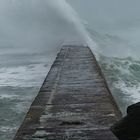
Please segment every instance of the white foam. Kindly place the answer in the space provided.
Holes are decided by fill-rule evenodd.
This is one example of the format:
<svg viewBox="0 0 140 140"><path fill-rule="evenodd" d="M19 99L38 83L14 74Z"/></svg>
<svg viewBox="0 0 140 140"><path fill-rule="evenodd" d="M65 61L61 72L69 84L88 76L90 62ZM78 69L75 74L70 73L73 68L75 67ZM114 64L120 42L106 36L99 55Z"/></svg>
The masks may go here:
<svg viewBox="0 0 140 140"><path fill-rule="evenodd" d="M0 131L4 133L11 132L13 132L11 131L18 129L16 127L4 126L0 126Z"/></svg>
<svg viewBox="0 0 140 140"><path fill-rule="evenodd" d="M49 70L50 66L49 64L46 68L45 64L30 64L32 65L25 66L13 67L9 67L1 68L0 71L0 86L6 86L21 87L25 87L40 86ZM4 98L4 95L3 96ZM6 95L5 96L6 98Z"/></svg>
<svg viewBox="0 0 140 140"><path fill-rule="evenodd" d="M126 81L120 81L122 80L118 81L118 82L114 84L114 86L122 91L122 93L126 95L126 99L131 101L131 102L135 103L140 101L140 83L136 85L133 85L129 86L124 82Z"/></svg>
<svg viewBox="0 0 140 140"><path fill-rule="evenodd" d="M4 94L0 94L0 99L13 99L17 97L17 95L10 95L6 93Z"/></svg>
<svg viewBox="0 0 140 140"><path fill-rule="evenodd" d="M123 114L126 115L126 109L128 105L135 103L140 101L140 83L139 81L140 65L139 61L129 57L130 58L124 58L124 59L108 57L102 57L104 58L100 61L102 65L102 67L106 76L108 83L113 94L118 103Z"/></svg>

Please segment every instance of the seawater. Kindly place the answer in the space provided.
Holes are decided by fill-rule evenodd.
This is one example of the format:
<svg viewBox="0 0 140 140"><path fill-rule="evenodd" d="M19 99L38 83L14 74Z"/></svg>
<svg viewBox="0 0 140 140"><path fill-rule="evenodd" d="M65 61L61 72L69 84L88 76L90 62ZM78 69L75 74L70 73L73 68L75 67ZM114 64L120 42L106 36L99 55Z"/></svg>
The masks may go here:
<svg viewBox="0 0 140 140"><path fill-rule="evenodd" d="M87 45L91 47L99 62L105 75L110 88L116 100L121 111L125 116L127 106L140 100L140 75L139 41L138 37L139 33L139 21L136 9L139 10L138 4L135 0L132 2L129 1L126 7L124 1L118 0L115 4L110 0L103 1L99 0L57 0L0 0L0 15L1 19L0 26L0 140L9 140L13 138L17 130L24 118L26 113L39 90L55 58L58 51L63 44L70 44ZM136 10L131 11L129 7Z"/></svg>
<svg viewBox="0 0 140 140"><path fill-rule="evenodd" d="M9 53L4 55L0 55L1 60L3 60L0 67L0 140L9 140L13 138L15 134L15 133L23 120L28 109L40 88L41 84L42 84L44 79L48 72L52 63L46 56L46 54L30 54L25 53L21 54L17 53L18 54L9 54ZM53 59L55 57L52 57L52 61Z"/></svg>

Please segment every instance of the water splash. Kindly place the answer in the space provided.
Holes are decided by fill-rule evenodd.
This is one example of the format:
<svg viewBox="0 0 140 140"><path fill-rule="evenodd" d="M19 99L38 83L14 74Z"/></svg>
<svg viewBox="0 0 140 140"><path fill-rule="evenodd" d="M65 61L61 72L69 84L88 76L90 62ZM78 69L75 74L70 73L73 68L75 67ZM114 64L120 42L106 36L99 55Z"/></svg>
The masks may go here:
<svg viewBox="0 0 140 140"><path fill-rule="evenodd" d="M1 0L0 3L0 14L1 18L0 29L0 47L9 47L9 45L12 49L13 47L13 51L17 51L17 50L29 52L29 50L32 52L36 50L36 51L40 51L42 48L47 51L54 50L55 53L57 46L61 42L69 43L78 44L77 42L79 42L79 44L87 45L95 49L96 51L96 43L93 41L83 25L81 20L76 12L69 4L66 0L40 0L42 1L34 0L23 0L25 1L19 0ZM35 50L31 49L35 47ZM15 46L16 49L14 49Z"/></svg>
<svg viewBox="0 0 140 140"><path fill-rule="evenodd" d="M79 17L76 11L72 8L68 2L65 1L67 0L49 0L46 2L48 2L50 6L56 10L57 10L57 14L65 19L68 23L72 24L76 31L77 31L79 38L80 38L79 43L80 44L82 43L94 48L94 51L97 50L97 46L96 44L91 38L87 31L82 23L82 21ZM63 42L67 43L66 42L70 43L70 42L74 43L78 43L78 40L74 41L69 41L71 40L67 39Z"/></svg>

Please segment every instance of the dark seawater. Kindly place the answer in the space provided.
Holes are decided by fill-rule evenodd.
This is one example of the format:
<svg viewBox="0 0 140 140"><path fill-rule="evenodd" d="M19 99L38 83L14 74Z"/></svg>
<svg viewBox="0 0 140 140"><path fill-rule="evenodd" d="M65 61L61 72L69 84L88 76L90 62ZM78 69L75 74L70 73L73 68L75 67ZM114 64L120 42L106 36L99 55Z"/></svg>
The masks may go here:
<svg viewBox="0 0 140 140"><path fill-rule="evenodd" d="M49 70L53 60L56 56L51 56L43 53L39 54L37 53L31 54L33 53L14 53L10 54L10 53L6 54L6 53L0 55L1 64L0 67L0 140L9 140L13 138L16 132L24 118L26 113L28 110L32 102L36 96L40 88L40 87L44 80ZM49 59L51 58L52 60Z"/></svg>
<svg viewBox="0 0 140 140"><path fill-rule="evenodd" d="M0 108L1 112L0 113L0 137L1 135L0 139L2 140L11 139L15 133L17 129L20 125L21 124L21 120L23 120L25 115L25 112L27 112L27 110L34 97L35 96L38 89L37 87L11 87L5 86L7 87L0 87L1 94L0 95Z"/></svg>

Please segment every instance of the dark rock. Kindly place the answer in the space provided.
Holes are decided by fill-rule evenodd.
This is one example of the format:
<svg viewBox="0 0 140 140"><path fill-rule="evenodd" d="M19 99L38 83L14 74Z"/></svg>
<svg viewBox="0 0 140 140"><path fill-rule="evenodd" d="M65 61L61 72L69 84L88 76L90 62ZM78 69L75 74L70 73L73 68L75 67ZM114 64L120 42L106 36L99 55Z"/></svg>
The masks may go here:
<svg viewBox="0 0 140 140"><path fill-rule="evenodd" d="M140 117L140 102L137 103L129 106L128 106L127 110L127 114L135 117Z"/></svg>
<svg viewBox="0 0 140 140"><path fill-rule="evenodd" d="M111 129L114 134L121 140L138 140L140 137L140 102L129 106L128 105L127 112L127 116L126 116L120 120L120 121L113 125Z"/></svg>

